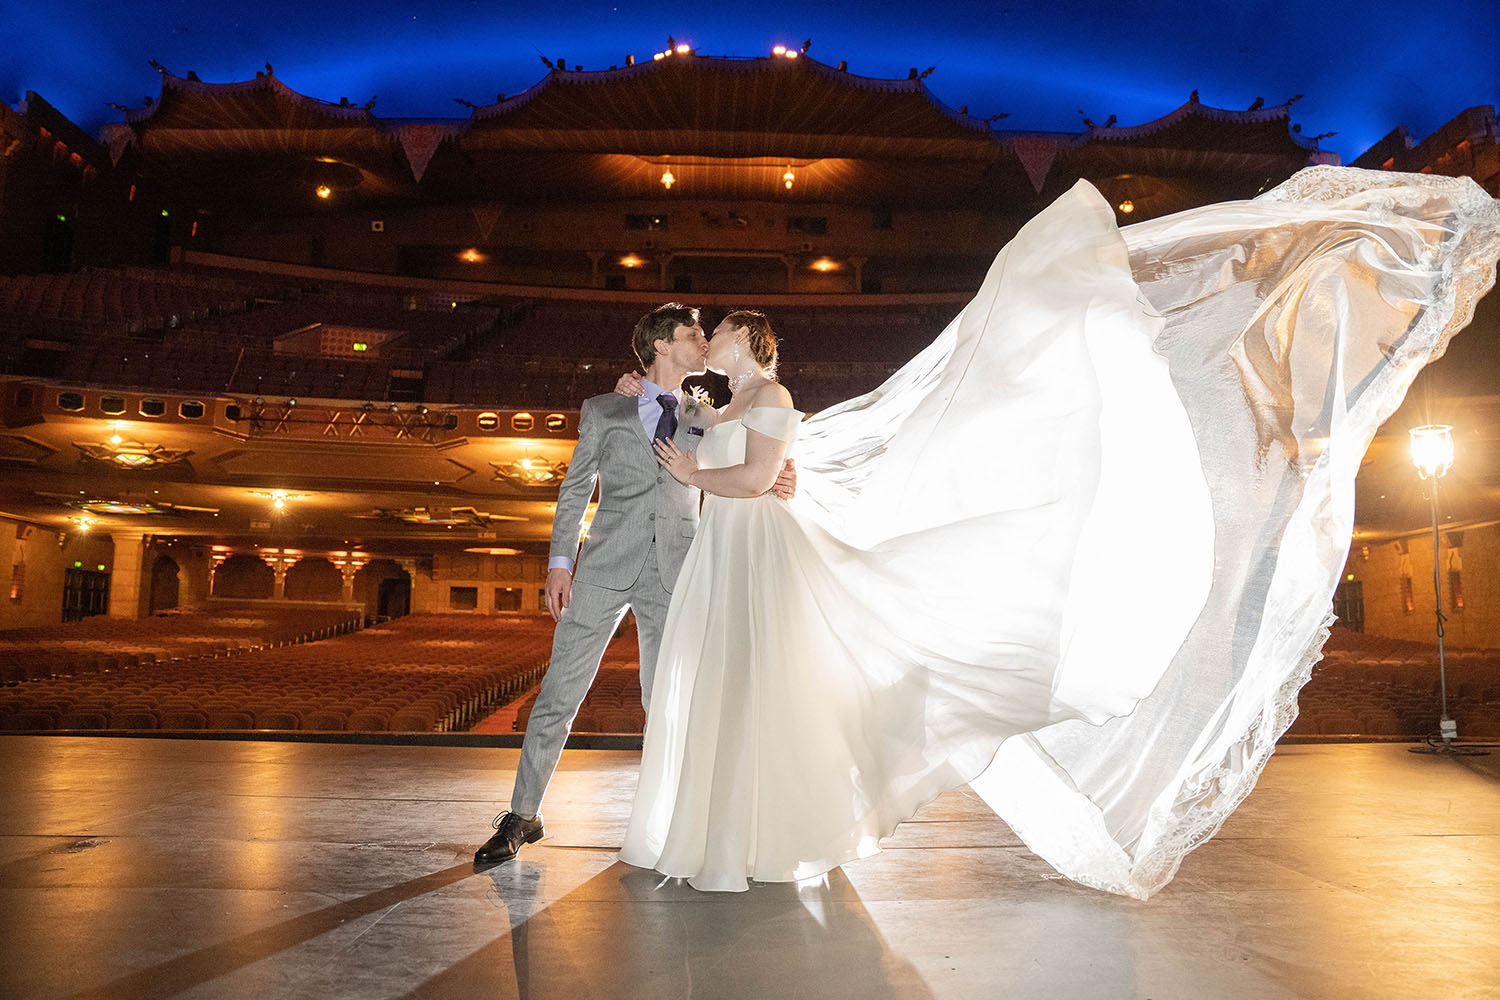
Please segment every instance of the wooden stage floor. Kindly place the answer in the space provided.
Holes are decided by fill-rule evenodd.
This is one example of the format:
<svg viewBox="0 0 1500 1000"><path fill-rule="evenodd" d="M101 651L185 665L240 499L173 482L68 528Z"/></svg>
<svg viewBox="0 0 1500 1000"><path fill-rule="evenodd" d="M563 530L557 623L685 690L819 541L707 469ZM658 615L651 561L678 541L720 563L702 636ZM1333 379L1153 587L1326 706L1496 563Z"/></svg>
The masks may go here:
<svg viewBox="0 0 1500 1000"><path fill-rule="evenodd" d="M0 996L8 998L167 998L639 997L1062 998L1494 998L1500 989L1500 757L1436 760L1388 743L1281 747L1256 790L1219 836L1187 858L1176 881L1148 904L1110 896L1061 881L964 788L945 795L895 834L884 853L803 885L761 885L742 895L705 895L614 860L634 788L638 752L568 750L545 807L548 836L510 864L477 872L470 858L511 785L516 749L14 735L0 737Z"/></svg>

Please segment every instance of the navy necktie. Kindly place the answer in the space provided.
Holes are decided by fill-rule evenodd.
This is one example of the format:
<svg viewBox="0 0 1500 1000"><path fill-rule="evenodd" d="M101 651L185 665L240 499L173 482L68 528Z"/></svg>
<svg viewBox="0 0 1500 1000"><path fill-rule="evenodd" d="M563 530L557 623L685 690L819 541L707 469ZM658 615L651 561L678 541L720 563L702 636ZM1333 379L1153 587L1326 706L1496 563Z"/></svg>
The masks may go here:
<svg viewBox="0 0 1500 1000"><path fill-rule="evenodd" d="M656 398L663 410L657 424L654 437L660 439L673 440L678 426L676 411L678 403L674 395L670 393L663 393Z"/></svg>

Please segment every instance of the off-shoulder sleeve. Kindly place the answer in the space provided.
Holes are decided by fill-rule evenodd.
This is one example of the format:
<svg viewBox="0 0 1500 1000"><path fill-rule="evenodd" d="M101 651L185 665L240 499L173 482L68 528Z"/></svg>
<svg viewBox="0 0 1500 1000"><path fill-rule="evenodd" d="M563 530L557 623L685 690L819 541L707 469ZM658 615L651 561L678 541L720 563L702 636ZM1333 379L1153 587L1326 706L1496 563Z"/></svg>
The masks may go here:
<svg viewBox="0 0 1500 1000"><path fill-rule="evenodd" d="M795 436L796 428L804 416L802 412L792 408L764 406L752 408L746 412L742 422L746 428L785 441L791 441Z"/></svg>

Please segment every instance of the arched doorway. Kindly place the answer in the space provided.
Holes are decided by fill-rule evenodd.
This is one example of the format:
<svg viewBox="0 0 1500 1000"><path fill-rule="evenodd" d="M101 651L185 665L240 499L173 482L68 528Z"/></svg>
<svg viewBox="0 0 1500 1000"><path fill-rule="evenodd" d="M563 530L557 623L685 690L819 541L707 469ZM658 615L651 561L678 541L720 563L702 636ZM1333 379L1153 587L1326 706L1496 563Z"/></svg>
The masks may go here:
<svg viewBox="0 0 1500 1000"><path fill-rule="evenodd" d="M323 601L339 601L342 596L342 576L338 568L325 558L309 557L300 560L288 569L285 579L284 596L290 600Z"/></svg>
<svg viewBox="0 0 1500 1000"><path fill-rule="evenodd" d="M179 607L180 594L179 567L175 560L165 555L160 555L152 565L149 613L154 614Z"/></svg>
<svg viewBox="0 0 1500 1000"><path fill-rule="evenodd" d="M273 570L259 556L248 554L239 554L231 556L218 566L213 575L212 595L216 597L240 599L270 599L274 596L275 580Z"/></svg>
<svg viewBox="0 0 1500 1000"><path fill-rule="evenodd" d="M400 617L410 613L411 595L411 576L394 561L389 559L375 559L363 567L355 574L353 592L354 599L364 605L367 616L385 619Z"/></svg>

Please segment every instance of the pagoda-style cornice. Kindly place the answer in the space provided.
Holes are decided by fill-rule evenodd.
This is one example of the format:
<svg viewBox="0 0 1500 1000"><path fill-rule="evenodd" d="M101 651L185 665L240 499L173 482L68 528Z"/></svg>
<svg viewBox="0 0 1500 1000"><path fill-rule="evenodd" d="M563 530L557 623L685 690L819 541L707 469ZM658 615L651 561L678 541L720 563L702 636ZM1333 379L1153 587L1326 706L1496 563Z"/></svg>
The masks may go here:
<svg viewBox="0 0 1500 1000"><path fill-rule="evenodd" d="M159 100L142 108L126 109L126 121L133 125L156 128L265 129L344 127L352 123L376 124L376 119L367 107L325 101L299 93L269 73L258 72L252 80L217 83L179 77L161 68L162 87Z"/></svg>
<svg viewBox="0 0 1500 1000"><path fill-rule="evenodd" d="M701 197L948 205L995 199L1022 181L1041 195L1049 183L1128 174L1283 177L1324 154L1290 128L1290 104L1244 111L1210 107L1193 98L1152 121L1128 127L1091 127L1082 133L1002 130L939 101L919 76L890 79L856 75L796 53L737 59L677 52L633 65L594 71L554 67L529 89L458 119L377 118L371 107L329 102L298 93L267 71L241 82L209 83L163 71L161 99L103 130L112 159L134 146L148 166L204 202L265 199L290 179L331 186L342 200L358 190L360 198L534 201L554 199L627 200L655 197L667 167L682 164L680 187ZM798 172L795 188L783 189L778 179L791 166Z"/></svg>

